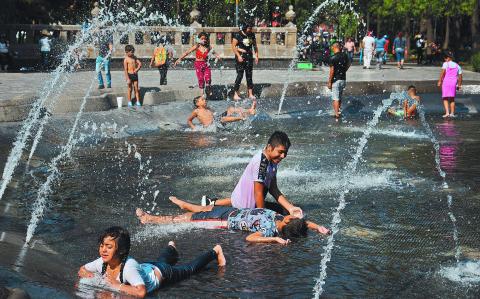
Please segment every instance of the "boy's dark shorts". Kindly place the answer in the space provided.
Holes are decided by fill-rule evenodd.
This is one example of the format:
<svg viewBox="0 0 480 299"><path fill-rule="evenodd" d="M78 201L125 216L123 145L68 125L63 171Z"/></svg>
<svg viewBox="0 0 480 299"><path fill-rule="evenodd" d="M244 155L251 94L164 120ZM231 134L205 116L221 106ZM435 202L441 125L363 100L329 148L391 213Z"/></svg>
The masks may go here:
<svg viewBox="0 0 480 299"><path fill-rule="evenodd" d="M207 212L198 212L193 214L191 218L192 221L205 220L221 220L225 221L228 220L228 217L232 212L237 210L237 208L231 207L214 206L212 210Z"/></svg>
<svg viewBox="0 0 480 299"><path fill-rule="evenodd" d="M133 74L128 73L128 76L132 83L133 82L138 81L138 74L135 73Z"/></svg>

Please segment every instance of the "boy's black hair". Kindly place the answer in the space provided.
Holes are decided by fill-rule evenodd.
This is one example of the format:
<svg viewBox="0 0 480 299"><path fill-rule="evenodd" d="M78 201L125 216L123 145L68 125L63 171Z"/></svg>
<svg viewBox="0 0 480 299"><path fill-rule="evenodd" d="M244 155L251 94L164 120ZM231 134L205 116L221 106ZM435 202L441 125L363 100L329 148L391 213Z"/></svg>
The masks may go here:
<svg viewBox="0 0 480 299"><path fill-rule="evenodd" d="M307 223L305 219L296 218L291 220L282 228L282 232L281 233L283 238L292 240L307 236L308 231L308 227Z"/></svg>
<svg viewBox="0 0 480 299"><path fill-rule="evenodd" d="M241 31L245 32L248 28L252 28L253 30L253 26L252 23L251 23L247 21L247 22L242 23L240 26Z"/></svg>
<svg viewBox="0 0 480 299"><path fill-rule="evenodd" d="M106 237L110 237L115 240L117 246L117 250L114 255L119 258L121 261L120 278L120 282L123 283L123 272L124 268L130 249L131 243L130 239L130 235L128 231L122 227L118 226L115 226L108 228L99 236L98 240L98 244L101 245ZM102 269L102 275L106 274L105 273L107 268L107 264L103 262Z"/></svg>
<svg viewBox="0 0 480 299"><path fill-rule="evenodd" d="M411 86L408 86L407 90L409 90L413 88L416 92L416 87L413 85L409 85Z"/></svg>
<svg viewBox="0 0 480 299"><path fill-rule="evenodd" d="M126 45L125 48L125 52L134 52L135 50L135 48L131 45Z"/></svg>
<svg viewBox="0 0 480 299"><path fill-rule="evenodd" d="M274 148L280 145L283 145L288 150L291 145L291 143L287 134L281 131L275 131L270 137L267 142L267 145L271 145Z"/></svg>
<svg viewBox="0 0 480 299"><path fill-rule="evenodd" d="M202 98L202 96L198 96L194 98L193 101L194 107L197 108L197 104L198 100Z"/></svg>

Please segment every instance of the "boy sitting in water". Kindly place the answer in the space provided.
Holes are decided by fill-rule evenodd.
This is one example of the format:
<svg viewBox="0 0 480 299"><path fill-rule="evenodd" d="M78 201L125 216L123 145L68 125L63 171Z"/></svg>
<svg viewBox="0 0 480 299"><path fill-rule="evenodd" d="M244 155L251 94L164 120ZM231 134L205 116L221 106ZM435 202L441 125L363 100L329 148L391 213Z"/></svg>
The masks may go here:
<svg viewBox="0 0 480 299"><path fill-rule="evenodd" d="M278 164L286 157L291 143L286 133L279 131L275 131L270 137L265 148L254 156L245 169L230 198L220 199L216 200L210 199L210 205L223 206L232 206L240 209L247 208L251 209L256 208L266 208L284 215L289 214L300 218L304 217L301 209L290 203L287 198L279 189L277 185L277 176ZM266 202L264 197L269 193L275 198L276 203L270 202Z"/></svg>
<svg viewBox="0 0 480 299"><path fill-rule="evenodd" d="M207 105L207 99L203 96L196 96L193 101L195 108L187 120L189 126L193 131L196 128L192 121L197 118L200 123L204 127L208 127L213 124L215 120L213 112ZM253 101L251 108L245 111L242 107L228 107L226 111L220 115L218 121L222 124L244 120L250 115L255 115L256 111L256 101Z"/></svg>
<svg viewBox="0 0 480 299"><path fill-rule="evenodd" d="M330 230L324 227L309 221L289 215L283 216L274 212L274 211L262 208L252 209L240 209L232 207L206 206L195 205L184 201L174 197L170 197L171 201L182 209L192 211L176 216L156 216L145 213L143 210L137 208L136 213L142 224L150 223L165 224L174 223L197 222L207 222L217 221L219 228L227 228L231 230L239 230L252 232L246 237L246 241L260 243L277 243L285 245L300 237L306 237L308 228L312 230L325 235L330 234Z"/></svg>
<svg viewBox="0 0 480 299"><path fill-rule="evenodd" d="M396 110L393 108L389 108L388 111L389 114L395 116L402 116L405 118L411 118L415 116L417 112L417 106L420 102L420 98L417 94L416 88L414 85L410 85L412 86L409 86L407 91L408 95L408 99L404 99L403 103L402 104L403 108L401 111L400 109Z"/></svg>
<svg viewBox="0 0 480 299"><path fill-rule="evenodd" d="M125 78L127 82L128 90L127 99L128 97L128 106L132 108L132 98L131 100L132 86L134 90L136 102L136 106L141 106L140 99L138 79L138 72L142 65L141 61L134 55L135 48L131 45L126 45L125 48L126 55L124 59L124 70Z"/></svg>

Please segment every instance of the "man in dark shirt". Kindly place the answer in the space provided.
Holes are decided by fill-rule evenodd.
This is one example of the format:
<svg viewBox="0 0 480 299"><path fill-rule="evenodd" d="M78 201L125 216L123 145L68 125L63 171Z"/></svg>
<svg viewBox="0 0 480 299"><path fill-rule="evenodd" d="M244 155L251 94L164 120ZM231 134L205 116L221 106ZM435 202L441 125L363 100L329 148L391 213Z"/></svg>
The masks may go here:
<svg viewBox="0 0 480 299"><path fill-rule="evenodd" d="M330 59L329 66L330 64L330 70L328 83L328 87L332 92L333 110L334 108L335 118L338 119L341 114L340 110L343 92L345 88L346 84L346 73L350 65L350 61L346 53L342 52L339 43L333 43L332 48L334 55Z"/></svg>
<svg viewBox="0 0 480 299"><path fill-rule="evenodd" d="M234 34L232 38L232 49L235 55L237 76L235 81L234 90L234 100L239 100L240 97L238 93L244 72L247 81L248 97L255 101L255 97L253 94L253 82L252 78L253 72L253 60L255 56L255 64L258 64L258 52L255 35L252 31L252 25L247 24L243 24L240 29L240 32Z"/></svg>
<svg viewBox="0 0 480 299"><path fill-rule="evenodd" d="M112 32L109 30L100 30L97 43L98 47L98 55L96 59L96 71L98 79L99 89L105 88L102 73L102 67L104 70L107 83L107 88L111 88L110 60L113 48L113 43Z"/></svg>

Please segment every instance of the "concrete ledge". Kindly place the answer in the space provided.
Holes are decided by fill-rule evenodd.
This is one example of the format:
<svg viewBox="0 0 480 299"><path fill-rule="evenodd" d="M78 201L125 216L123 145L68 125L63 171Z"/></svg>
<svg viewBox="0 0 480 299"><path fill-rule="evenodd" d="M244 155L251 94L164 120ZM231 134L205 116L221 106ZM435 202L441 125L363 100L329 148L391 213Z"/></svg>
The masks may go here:
<svg viewBox="0 0 480 299"><path fill-rule="evenodd" d="M437 80L424 80L422 81L381 81L369 82L363 81L347 82L347 86L345 91L345 95L355 96L371 94L387 94L404 90L410 85L415 85L419 93L439 93L440 89L436 86ZM157 89L142 89L143 105L149 106L162 104L177 101L191 101L195 96L199 95L199 90L195 88L173 89L170 87L162 87L163 90ZM13 122L25 119L36 97L29 95L0 101L0 122ZM121 89L116 90L98 91L93 91L91 96L87 98L87 102L85 108L85 112L106 111L117 107L117 103L116 98L120 96L124 98L122 107L127 105L127 100L125 96L125 92ZM330 92L327 88L325 82L309 81L302 82L293 82L289 83L285 97L312 96L329 96ZM65 96L60 98L51 111L54 114L63 114L67 113L78 112L83 98ZM276 84L259 84L255 85L255 94L260 95L260 98L280 98L285 84L274 83ZM213 87L213 95L210 100L224 100L232 86L230 85L225 86L217 85ZM466 80L463 85L478 85L479 81L472 81ZM245 85L241 89L246 90Z"/></svg>

